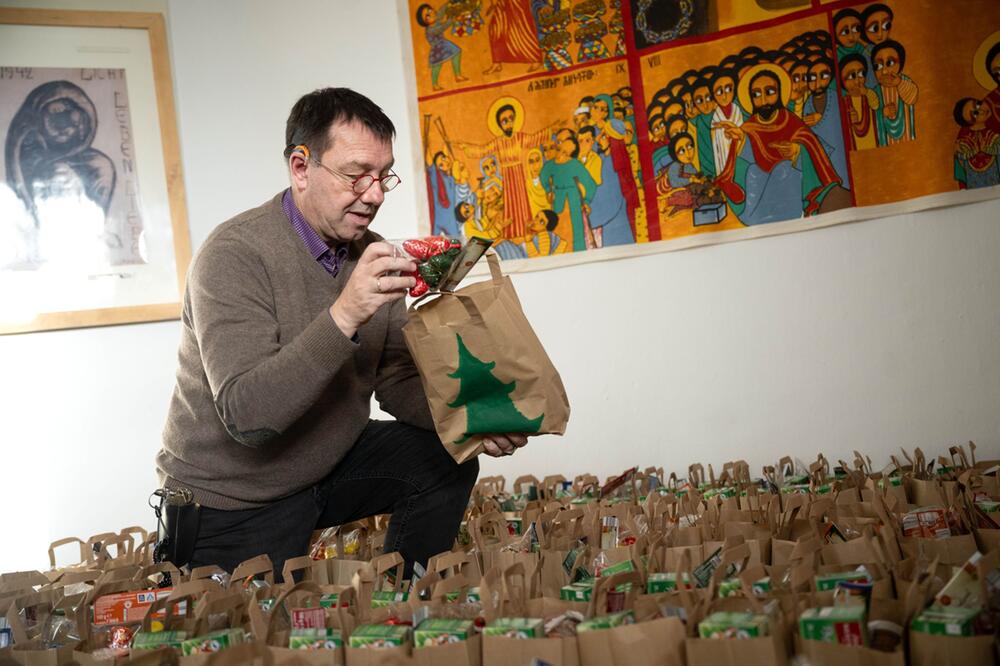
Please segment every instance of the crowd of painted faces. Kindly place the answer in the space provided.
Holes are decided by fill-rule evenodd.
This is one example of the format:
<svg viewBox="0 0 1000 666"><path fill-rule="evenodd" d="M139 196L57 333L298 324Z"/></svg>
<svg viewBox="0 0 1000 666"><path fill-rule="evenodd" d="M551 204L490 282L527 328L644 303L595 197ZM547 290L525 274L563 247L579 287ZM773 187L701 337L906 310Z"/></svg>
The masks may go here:
<svg viewBox="0 0 1000 666"><path fill-rule="evenodd" d="M906 49L890 37L894 12L884 4L872 4L862 10L846 9L834 14L835 44L826 30L803 33L771 52L752 46L722 59L717 65L686 72L655 93L647 109L658 190L663 193L705 180L720 186L740 221L748 225L800 217L847 205L849 198L830 194L850 189L847 150L875 149L916 138L915 108L918 85L904 73ZM748 95L741 100L736 91L749 75Z"/></svg>
<svg viewBox="0 0 1000 666"><path fill-rule="evenodd" d="M573 111L573 126L563 121L532 134L514 130L520 105L504 104L496 110L496 126L503 133L486 145L457 144L467 158L478 159L478 175L471 176L465 162L444 149L428 155L427 185L430 197L434 233L452 236L478 236L493 239L495 249L502 259L530 258L636 242L637 222L641 227L645 212L641 199L641 179L631 89L623 87L613 93L583 97Z"/></svg>

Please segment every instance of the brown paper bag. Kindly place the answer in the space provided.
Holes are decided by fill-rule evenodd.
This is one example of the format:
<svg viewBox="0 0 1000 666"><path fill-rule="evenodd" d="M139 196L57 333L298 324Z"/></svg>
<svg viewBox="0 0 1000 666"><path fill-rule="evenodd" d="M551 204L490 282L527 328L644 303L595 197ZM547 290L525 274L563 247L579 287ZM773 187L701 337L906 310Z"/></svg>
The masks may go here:
<svg viewBox="0 0 1000 666"><path fill-rule="evenodd" d="M442 293L418 306L419 300L409 308L408 322L403 329L404 338L419 371L437 431L447 451L460 463L481 452L481 435L491 433L564 434L569 416L569 404L561 379L526 318L509 277L502 276L495 254L487 255L492 279L465 287L453 293Z"/></svg>
<svg viewBox="0 0 1000 666"><path fill-rule="evenodd" d="M910 632L911 666L970 666L974 664L987 664L996 663L999 658L993 636L984 636L962 637L933 635L917 632Z"/></svg>

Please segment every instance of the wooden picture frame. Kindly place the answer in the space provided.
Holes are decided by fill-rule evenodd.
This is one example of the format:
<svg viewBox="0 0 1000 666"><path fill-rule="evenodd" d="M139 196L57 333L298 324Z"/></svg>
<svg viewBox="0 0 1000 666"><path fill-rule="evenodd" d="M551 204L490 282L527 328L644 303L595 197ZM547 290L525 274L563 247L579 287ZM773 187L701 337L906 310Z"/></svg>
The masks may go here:
<svg viewBox="0 0 1000 666"><path fill-rule="evenodd" d="M191 250L164 15L147 13L0 8L0 141L5 148L0 167L0 334L178 319Z"/></svg>

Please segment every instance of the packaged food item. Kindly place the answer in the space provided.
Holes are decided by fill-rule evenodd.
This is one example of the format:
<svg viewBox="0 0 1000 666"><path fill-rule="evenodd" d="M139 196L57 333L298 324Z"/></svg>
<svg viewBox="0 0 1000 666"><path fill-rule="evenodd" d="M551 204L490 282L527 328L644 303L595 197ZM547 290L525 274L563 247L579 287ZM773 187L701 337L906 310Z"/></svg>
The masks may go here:
<svg viewBox="0 0 1000 666"><path fill-rule="evenodd" d="M562 587L560 591L560 599L567 601L588 601L591 599L595 583L593 578L570 584Z"/></svg>
<svg viewBox="0 0 1000 666"><path fill-rule="evenodd" d="M474 624L472 620L438 618L431 618L421 622L414 632L414 643L416 648L429 647L451 643L467 641L474 631Z"/></svg>
<svg viewBox="0 0 1000 666"><path fill-rule="evenodd" d="M390 590L381 590L379 591L374 591L372 595L371 607L376 608L389 606L396 603L404 602L408 600L408 593L404 591L397 592Z"/></svg>
<svg viewBox="0 0 1000 666"><path fill-rule="evenodd" d="M443 279L450 271L452 264L461 251L461 241L456 238L449 238L441 236L428 236L423 238L406 240L402 244L402 249L417 263L417 271L404 273L403 275L415 277L416 285L410 289L410 295L417 298L432 289L437 289Z"/></svg>
<svg viewBox="0 0 1000 666"><path fill-rule="evenodd" d="M847 645L862 646L867 643L867 629L865 608L860 605L841 605L835 606L808 609L801 614L799 620L800 635L805 640L814 640Z"/></svg>
<svg viewBox="0 0 1000 666"><path fill-rule="evenodd" d="M0 617L0 649L8 647L13 644L13 640L12 631L9 625L8 620L4 617Z"/></svg>
<svg viewBox="0 0 1000 666"><path fill-rule="evenodd" d="M461 250L454 258L450 269L441 280L438 286L440 291L450 292L455 290L462 279L466 276L477 261L482 257L492 244L491 240L473 236L468 238ZM529 500L537 499L537 489L535 489L535 496L530 496L531 489L535 486L529 486Z"/></svg>
<svg viewBox="0 0 1000 666"><path fill-rule="evenodd" d="M198 654L219 652L234 645L246 642L246 634L242 628L235 628L215 631L202 636L184 640L181 645L181 651L184 656Z"/></svg>
<svg viewBox="0 0 1000 666"><path fill-rule="evenodd" d="M982 584L978 570L978 564L982 558L982 554L977 551L962 566L957 568L953 576L935 596L934 605L942 607L962 607L974 609L981 609L983 605L982 592Z"/></svg>
<svg viewBox="0 0 1000 666"><path fill-rule="evenodd" d="M911 631L935 635L962 636L970 636L974 634L973 627L974 622L980 611L976 609L967 608L959 606L950 607L932 606L917 615L911 622Z"/></svg>
<svg viewBox="0 0 1000 666"><path fill-rule="evenodd" d="M339 629L327 628L308 628L304 629L292 629L289 639L289 648L299 650L335 649L343 645L342 638Z"/></svg>
<svg viewBox="0 0 1000 666"><path fill-rule="evenodd" d="M653 594L674 591L677 587L676 572L660 572L648 574L647 583L647 594ZM692 587L689 576L685 573L682 577L683 589L692 589Z"/></svg>
<svg viewBox="0 0 1000 666"><path fill-rule="evenodd" d="M950 528L946 509L939 507L922 507L904 514L902 518L902 530L904 537L916 537L942 539L952 536L952 532Z"/></svg>
<svg viewBox="0 0 1000 666"><path fill-rule="evenodd" d="M718 597L723 598L735 595L742 591L742 581L738 578L727 578L720 583L718 590ZM764 577L759 579L751 584L751 590L755 595L761 596L770 590L770 577Z"/></svg>
<svg viewBox="0 0 1000 666"><path fill-rule="evenodd" d="M465 603L472 603L481 601L480 591L480 587L472 587L467 590L464 600ZM460 590L456 590L446 594L446 601L453 602L459 601Z"/></svg>
<svg viewBox="0 0 1000 666"><path fill-rule="evenodd" d="M734 638L741 639L761 637L769 635L769 621L766 615L747 612L714 612L698 624L699 637L704 638Z"/></svg>
<svg viewBox="0 0 1000 666"><path fill-rule="evenodd" d="M326 615L323 607L317 607L315 608L308 607L304 608L294 608L290 610L292 629L324 628L326 624Z"/></svg>
<svg viewBox="0 0 1000 666"><path fill-rule="evenodd" d="M692 572L698 588L707 587L713 576L715 571L721 563L722 559L722 548L718 548L696 568ZM730 564L725 573L725 577L730 577L737 573L737 566L734 564Z"/></svg>
<svg viewBox="0 0 1000 666"><path fill-rule="evenodd" d="M155 632L137 631L132 638L131 650L154 650L163 647L170 647L178 650L182 649L182 643L188 638L187 632L178 630L179 631L161 631Z"/></svg>
<svg viewBox="0 0 1000 666"><path fill-rule="evenodd" d="M544 627L544 632L547 637L558 637L571 638L577 635L577 627L585 619L581 613L573 611L568 611L565 613L555 617L545 622Z"/></svg>
<svg viewBox="0 0 1000 666"><path fill-rule="evenodd" d="M486 625L482 632L486 636L502 636L507 638L524 639L542 638L545 636L543 619L538 618L499 618Z"/></svg>
<svg viewBox="0 0 1000 666"><path fill-rule="evenodd" d="M107 594L97 598L93 605L93 624L99 626L122 624L137 623L142 621L148 609L155 600L169 596L173 588L164 588L153 590L145 590ZM181 602L177 607L179 613L185 612L185 602ZM160 618L165 617L165 611L160 610L153 617Z"/></svg>
<svg viewBox="0 0 1000 666"><path fill-rule="evenodd" d="M635 623L634 613L630 610L617 612L609 615L600 616L583 621L578 624L577 629L577 634L591 631L612 628Z"/></svg>
<svg viewBox="0 0 1000 666"><path fill-rule="evenodd" d="M411 630L410 626L404 625L376 624L378 625L359 625L350 636L349 645L353 648L381 648L402 646L409 642Z"/></svg>
<svg viewBox="0 0 1000 666"><path fill-rule="evenodd" d="M817 574L814 579L815 583L815 590L822 591L835 590L840 582L859 582L866 583L870 582L870 577L867 571L862 569L845 572L840 572L825 574Z"/></svg>
<svg viewBox="0 0 1000 666"><path fill-rule="evenodd" d="M618 547L620 524L617 516L604 516L601 520L601 527L600 546L602 550L606 550Z"/></svg>
<svg viewBox="0 0 1000 666"><path fill-rule="evenodd" d="M338 602L339 597L339 593L331 593L329 594L325 594L320 597L319 602L320 608L327 608L336 607Z"/></svg>

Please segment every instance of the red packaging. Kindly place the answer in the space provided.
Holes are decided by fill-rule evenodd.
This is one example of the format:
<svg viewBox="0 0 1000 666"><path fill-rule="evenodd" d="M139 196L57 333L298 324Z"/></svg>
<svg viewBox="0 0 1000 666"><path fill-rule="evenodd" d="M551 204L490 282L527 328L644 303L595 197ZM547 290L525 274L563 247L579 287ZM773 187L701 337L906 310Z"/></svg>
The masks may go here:
<svg viewBox="0 0 1000 666"><path fill-rule="evenodd" d="M325 610L321 607L316 608L296 608L291 610L292 627L296 629L325 628L326 624Z"/></svg>
<svg viewBox="0 0 1000 666"><path fill-rule="evenodd" d="M939 539L950 537L952 533L948 521L947 511L940 507L924 507L909 512L902 517L902 527L903 535L907 537L918 537Z"/></svg>
<svg viewBox="0 0 1000 666"><path fill-rule="evenodd" d="M144 590L103 595L94 602L94 624L100 626L104 625L133 623L142 621L149 607L155 600L169 595L173 588L164 588L155 590ZM164 617L165 613L162 609L153 616L159 618ZM178 612L183 612L184 602L178 605Z"/></svg>

